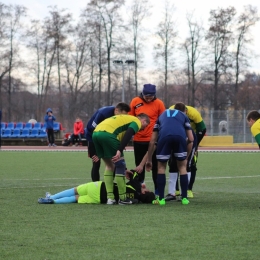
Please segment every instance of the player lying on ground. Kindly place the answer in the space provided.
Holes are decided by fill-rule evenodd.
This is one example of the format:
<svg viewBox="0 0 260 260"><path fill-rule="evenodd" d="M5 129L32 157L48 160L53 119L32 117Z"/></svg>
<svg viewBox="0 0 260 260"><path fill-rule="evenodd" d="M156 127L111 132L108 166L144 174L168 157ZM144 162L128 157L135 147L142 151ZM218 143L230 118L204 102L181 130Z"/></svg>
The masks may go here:
<svg viewBox="0 0 260 260"><path fill-rule="evenodd" d="M93 204L107 204L107 192L105 187L105 183L101 181L96 182L91 182L84 184L78 186L70 189L65 190L53 195L49 195L44 198L39 198L37 203L44 204L66 204L70 203ZM129 180L126 184L126 191L127 197L131 199L135 203L151 203L155 198L155 193L151 192L143 185L139 182L138 175L134 170L126 171L126 176ZM116 200L118 203L119 197L118 188L115 182L113 192Z"/></svg>

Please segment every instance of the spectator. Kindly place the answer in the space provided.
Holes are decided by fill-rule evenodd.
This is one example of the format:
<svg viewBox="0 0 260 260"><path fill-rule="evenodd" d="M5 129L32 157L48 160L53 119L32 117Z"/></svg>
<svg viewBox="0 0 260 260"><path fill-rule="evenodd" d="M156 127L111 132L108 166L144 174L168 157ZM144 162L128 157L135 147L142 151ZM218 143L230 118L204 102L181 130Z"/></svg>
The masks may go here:
<svg viewBox="0 0 260 260"><path fill-rule="evenodd" d="M93 115L88 122L86 128L86 138L88 142L88 155L91 159L94 156L96 156L96 151L92 140L92 136L93 132L98 124L102 122L104 120L112 116L122 114L127 114L130 110L130 108L128 104L121 102L114 106L106 106L98 109ZM92 165L91 174L92 181L99 181L100 179L100 171L99 173L100 167L100 160L96 161L92 161Z"/></svg>
<svg viewBox="0 0 260 260"><path fill-rule="evenodd" d="M82 146L82 138L84 135L84 126L82 120L78 117L77 117L74 124L74 130L72 135L71 136L70 141L70 145L75 144L75 140L78 140L80 146Z"/></svg>
<svg viewBox="0 0 260 260"><path fill-rule="evenodd" d="M150 123L145 130L137 133L136 134L133 139L134 153L136 167L140 169L140 164L148 150L149 141L150 141L153 130L154 125L159 116L165 111L165 107L162 101L156 97L156 86L151 84L145 84L143 87L142 93L138 96L132 99L130 106L131 109L129 113L130 115L137 116L141 113L144 113L148 115L150 119ZM153 157L153 163L152 174L154 185L155 190L155 194L157 194L157 186L156 182L157 176L157 162L156 157L154 152ZM140 182L144 182L145 178L145 169L143 166L142 169L139 173L139 178Z"/></svg>
<svg viewBox="0 0 260 260"><path fill-rule="evenodd" d="M54 115L53 117L52 109L50 108L48 108L46 112L46 114L44 118L44 120L46 124L46 130L48 138L48 142L49 142L48 146L51 147L51 146L55 147L56 146L55 142L53 126L53 123L56 119Z"/></svg>

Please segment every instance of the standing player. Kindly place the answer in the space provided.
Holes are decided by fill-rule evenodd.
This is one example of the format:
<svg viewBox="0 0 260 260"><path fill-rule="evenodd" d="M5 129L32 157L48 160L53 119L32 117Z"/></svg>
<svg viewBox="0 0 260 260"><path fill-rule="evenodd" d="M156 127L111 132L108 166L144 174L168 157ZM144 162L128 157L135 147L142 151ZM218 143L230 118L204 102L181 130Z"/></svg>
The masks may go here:
<svg viewBox="0 0 260 260"><path fill-rule="evenodd" d="M191 163L191 169L190 167L191 172L188 190L188 198L193 198L194 196L192 190L194 182L195 182L197 167L198 147L206 132L206 126L199 111L193 107L185 105L186 109L185 111L190 121L191 126L194 131L196 134L197 140L196 151ZM177 183L177 190L176 195L179 195L178 186L178 181ZM170 109L174 109L174 105L169 108Z"/></svg>
<svg viewBox="0 0 260 260"><path fill-rule="evenodd" d="M93 156L96 156L96 151L92 140L92 136L93 132L98 124L104 120L115 115L123 114L127 114L130 110L130 108L128 104L121 102L114 106L106 106L99 109L98 109L90 119L87 124L86 129L86 138L88 142L88 154L90 158L93 158ZM91 174L92 181L99 181L100 179L100 175L99 171L100 167L100 160L96 161L92 161L92 165Z"/></svg>
<svg viewBox="0 0 260 260"><path fill-rule="evenodd" d="M166 181L166 176L165 174L167 162L173 152L175 158L176 158L178 170L180 174L180 183L182 191L182 205L190 204L187 198L188 180L187 172L186 168L187 164L187 158L190 154L194 138L193 137L190 123L188 118L185 114L185 106L183 103L179 103L183 106L179 106L179 110L174 109L174 110L167 109L158 119L154 127L152 136L151 140L149 144L148 153L148 158L146 164L146 170L149 171L152 169L152 155L154 147L157 141L156 156L158 163L158 168L157 183L159 198L153 201L153 204L165 205L164 192Z"/></svg>
<svg viewBox="0 0 260 260"><path fill-rule="evenodd" d="M114 168L115 170L115 180L118 186L119 196L119 200L118 204L132 204L132 201L126 197L125 176L125 170L126 166L124 158L123 151L130 140L138 131L145 129L150 122L149 117L145 114L140 114L136 117L129 115L117 115L109 118L101 122L95 129L92 137L98 157L93 156L93 160L96 161L101 158L102 158L106 166L104 174L104 179L106 187L107 193L107 204L111 205L116 204L113 192Z"/></svg>
<svg viewBox="0 0 260 260"><path fill-rule="evenodd" d="M131 109L129 113L130 115L137 116L141 113L144 113L148 115L150 119L150 123L148 127L143 131L138 132L134 137L133 141L135 162L139 175L140 182L144 182L145 178L145 167L139 167L142 160L147 152L149 143L153 130L154 125L159 116L165 111L165 107L162 101L156 97L156 86L151 84L145 84L143 87L142 93L138 96L132 99L130 106ZM155 189L155 193L157 193L157 186L156 182L157 176L157 161L154 152L153 158L153 162L152 175Z"/></svg>
<svg viewBox="0 0 260 260"><path fill-rule="evenodd" d="M247 118L248 125L250 126L251 132L255 139L260 149L260 113L258 111L254 110L249 112L246 118Z"/></svg>

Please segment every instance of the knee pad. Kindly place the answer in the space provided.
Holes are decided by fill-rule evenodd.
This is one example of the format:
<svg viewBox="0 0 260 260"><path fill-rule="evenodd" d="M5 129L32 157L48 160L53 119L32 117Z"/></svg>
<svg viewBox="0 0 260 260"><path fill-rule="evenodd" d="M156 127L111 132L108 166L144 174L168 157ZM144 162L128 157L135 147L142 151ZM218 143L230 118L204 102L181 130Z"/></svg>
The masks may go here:
<svg viewBox="0 0 260 260"><path fill-rule="evenodd" d="M115 164L115 174L124 175L125 175L126 164L124 158L123 160L117 161Z"/></svg>

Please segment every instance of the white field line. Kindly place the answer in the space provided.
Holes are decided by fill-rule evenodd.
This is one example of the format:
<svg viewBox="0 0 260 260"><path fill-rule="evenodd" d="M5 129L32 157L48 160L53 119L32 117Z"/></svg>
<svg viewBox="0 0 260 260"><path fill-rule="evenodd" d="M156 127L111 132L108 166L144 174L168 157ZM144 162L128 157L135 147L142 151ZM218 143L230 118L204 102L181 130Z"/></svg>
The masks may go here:
<svg viewBox="0 0 260 260"><path fill-rule="evenodd" d="M52 184L50 183L46 185L36 185L25 187L27 186L9 187L0 187L0 190L11 189L20 189L37 188L41 188L60 187L67 186L74 187L80 185L78 184L73 185L72 183L70 184ZM87 180L91 181L91 179L85 178L52 178L50 179L2 179L2 181L50 181L59 180L63 181L68 180L82 180L82 183ZM196 177L196 180L209 180L228 179L233 179L252 178L259 178L260 176L260 175L253 175L249 176L232 176L212 177ZM149 179L144 182L148 183L152 183L153 182L150 177Z"/></svg>

